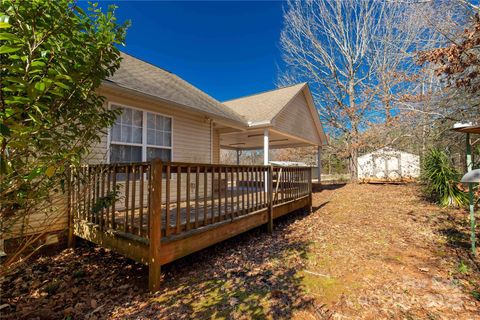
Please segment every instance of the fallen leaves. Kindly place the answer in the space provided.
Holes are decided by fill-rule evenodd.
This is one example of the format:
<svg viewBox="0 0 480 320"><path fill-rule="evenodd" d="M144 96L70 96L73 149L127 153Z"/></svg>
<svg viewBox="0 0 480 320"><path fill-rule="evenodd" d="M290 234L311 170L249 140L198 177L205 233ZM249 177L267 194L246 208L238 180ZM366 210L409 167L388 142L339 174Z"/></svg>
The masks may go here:
<svg viewBox="0 0 480 320"><path fill-rule="evenodd" d="M5 279L2 283L0 310L4 319L46 319L55 318L88 319L140 319L163 318L174 319L209 318L244 319L259 318L285 319L376 318L476 318L479 305L472 295L479 272L473 266L469 267L469 282L465 273L454 271L459 267L451 247L456 242L463 244L464 238L458 235L465 231L468 236L468 227L445 238L439 230L456 228L464 223L463 213L446 212L421 200L414 186L398 186L348 185L340 189L323 191L314 195L314 206L322 208L312 214L298 213L276 221L274 234L269 236L262 227L162 267L164 279L161 290L154 294L148 293L146 287L148 271L146 267L135 263L108 250L84 243L74 250L68 249L48 257L40 257L25 269ZM468 258L457 248L463 262Z"/></svg>

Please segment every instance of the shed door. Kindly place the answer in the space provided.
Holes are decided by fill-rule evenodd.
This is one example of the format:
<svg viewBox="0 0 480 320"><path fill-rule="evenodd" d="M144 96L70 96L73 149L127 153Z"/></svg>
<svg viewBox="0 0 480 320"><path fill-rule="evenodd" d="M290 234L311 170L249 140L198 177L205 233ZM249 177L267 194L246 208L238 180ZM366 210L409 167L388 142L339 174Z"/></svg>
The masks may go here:
<svg viewBox="0 0 480 320"><path fill-rule="evenodd" d="M401 163L401 158L399 154L395 155L384 155L374 156L374 169L373 176L377 178L384 179L386 178L391 179L401 178L401 168L400 161Z"/></svg>
<svg viewBox="0 0 480 320"><path fill-rule="evenodd" d="M381 156L374 156L373 161L374 162L373 175L376 178L386 178L386 164L385 157Z"/></svg>

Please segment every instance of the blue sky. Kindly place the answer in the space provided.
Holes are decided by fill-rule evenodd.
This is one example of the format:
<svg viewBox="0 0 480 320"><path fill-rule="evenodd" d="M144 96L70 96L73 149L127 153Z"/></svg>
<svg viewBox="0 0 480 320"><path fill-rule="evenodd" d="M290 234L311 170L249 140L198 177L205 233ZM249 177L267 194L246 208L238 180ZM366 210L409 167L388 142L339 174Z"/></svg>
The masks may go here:
<svg viewBox="0 0 480 320"><path fill-rule="evenodd" d="M257 2L251 1L235 2L231 1L199 2L127 1L96 1L104 8L113 2L118 6L117 15L119 21L130 20L132 24L127 33L126 46L120 50L168 70L174 73L221 101L274 88L279 66L282 66L281 54L279 48L279 39L282 26L283 3L279 1L271 1ZM80 2L82 7L87 6L86 2Z"/></svg>

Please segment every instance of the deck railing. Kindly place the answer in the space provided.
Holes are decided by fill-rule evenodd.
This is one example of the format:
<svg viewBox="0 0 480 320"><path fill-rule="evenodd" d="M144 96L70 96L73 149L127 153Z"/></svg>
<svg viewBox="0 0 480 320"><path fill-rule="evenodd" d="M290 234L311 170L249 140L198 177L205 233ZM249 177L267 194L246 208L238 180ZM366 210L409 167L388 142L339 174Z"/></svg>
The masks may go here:
<svg viewBox="0 0 480 320"><path fill-rule="evenodd" d="M84 166L73 172L69 190L72 226L76 223L85 223L104 232L112 232L149 243L152 271L156 274L150 275L150 279L159 279L154 261L158 262L160 243L177 240L208 228L213 228L254 215L268 213L268 229L273 230L273 216L274 208L311 196L311 169L307 167L286 167L181 163L164 163L157 160L152 162ZM159 281L153 281L155 287Z"/></svg>
<svg viewBox="0 0 480 320"><path fill-rule="evenodd" d="M137 163L101 165L88 165L80 168L74 175L71 193L71 204L75 219L98 225L100 229L114 230L149 239L150 219L150 211L152 207L152 183L162 190L157 194L159 210L161 217L161 237L169 237L234 218L300 198L309 195L311 190L311 178L310 167L286 167L181 163L160 163L161 173L157 174L156 179L152 180L152 163Z"/></svg>

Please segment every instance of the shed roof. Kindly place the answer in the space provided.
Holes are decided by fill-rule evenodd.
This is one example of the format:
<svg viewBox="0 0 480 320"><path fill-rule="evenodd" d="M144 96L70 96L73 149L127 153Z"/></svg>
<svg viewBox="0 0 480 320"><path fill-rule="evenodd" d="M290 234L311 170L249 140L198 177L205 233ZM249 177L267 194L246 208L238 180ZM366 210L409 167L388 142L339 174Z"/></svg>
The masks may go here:
<svg viewBox="0 0 480 320"><path fill-rule="evenodd" d="M290 86L276 89L239 98L231 100L225 101L222 103L230 110L237 113L250 122L255 122L270 121L308 84L304 83L301 83Z"/></svg>
<svg viewBox="0 0 480 320"><path fill-rule="evenodd" d="M239 114L223 106L220 102L174 74L158 67L122 52L121 54L122 60L119 68L114 75L108 78L107 81L123 88L132 90L181 105L186 107L224 119L241 123L246 125L246 120Z"/></svg>

